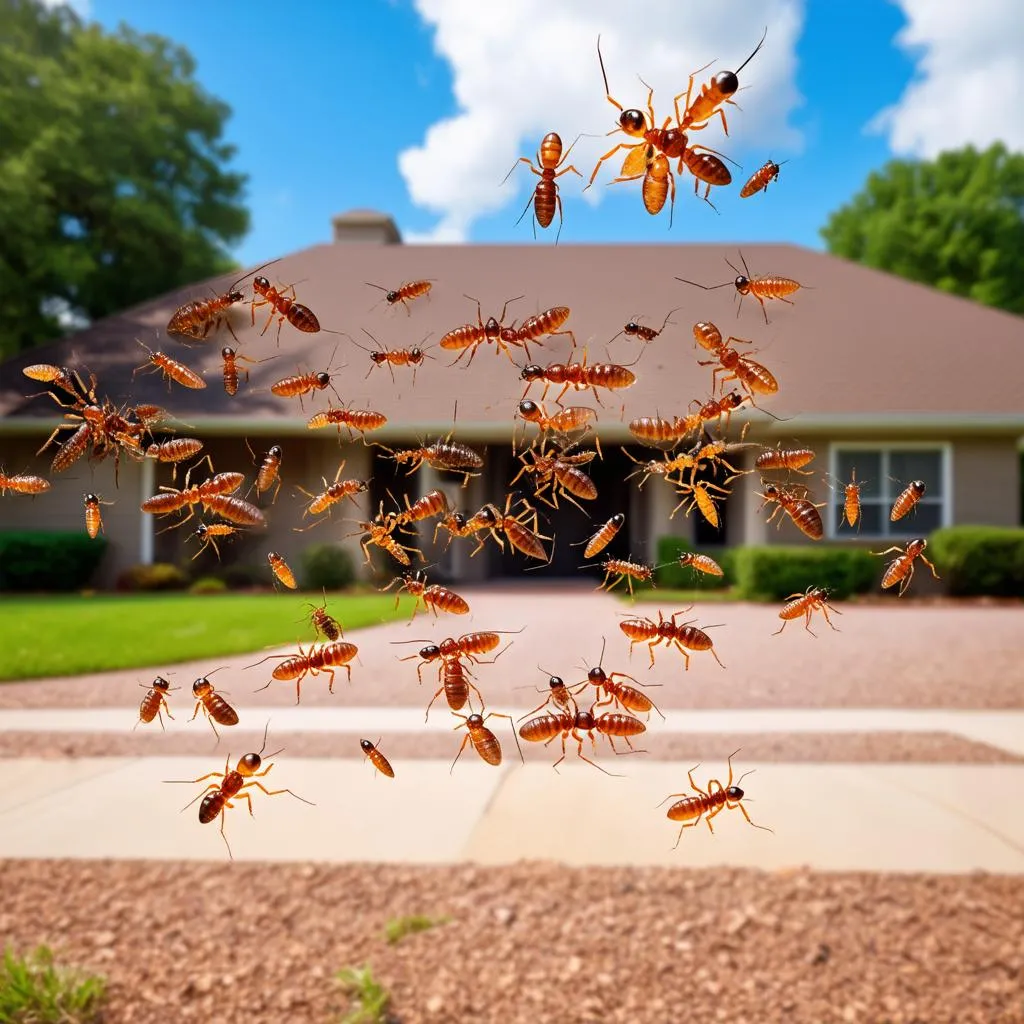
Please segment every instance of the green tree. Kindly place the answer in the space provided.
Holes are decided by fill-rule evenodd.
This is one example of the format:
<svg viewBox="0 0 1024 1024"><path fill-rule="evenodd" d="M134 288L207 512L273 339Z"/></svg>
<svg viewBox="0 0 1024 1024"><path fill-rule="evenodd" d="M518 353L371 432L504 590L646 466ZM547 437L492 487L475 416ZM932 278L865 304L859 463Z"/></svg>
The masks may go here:
<svg viewBox="0 0 1024 1024"><path fill-rule="evenodd" d="M36 0L0 0L0 354L12 354L60 334L59 310L93 320L189 282L232 269L227 247L241 239L248 228L248 211L239 201L247 177L225 169L235 150L220 140L230 108L204 92L193 78L195 64L188 51L159 36L138 34L123 24L114 35L82 22L64 4L49 10Z"/></svg>
<svg viewBox="0 0 1024 1024"><path fill-rule="evenodd" d="M821 233L831 253L1015 313L1024 313L1024 155L1009 153L1000 142L979 153L973 147L942 153L933 161L893 161L869 176L865 186L850 202L833 213Z"/></svg>

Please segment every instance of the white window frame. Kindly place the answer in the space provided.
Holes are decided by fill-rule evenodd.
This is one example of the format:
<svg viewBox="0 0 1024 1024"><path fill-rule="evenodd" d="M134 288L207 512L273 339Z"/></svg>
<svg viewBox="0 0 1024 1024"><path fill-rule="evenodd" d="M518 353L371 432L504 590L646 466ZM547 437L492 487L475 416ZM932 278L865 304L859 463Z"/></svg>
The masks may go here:
<svg viewBox="0 0 1024 1024"><path fill-rule="evenodd" d="M899 541L910 538L890 533L869 533L847 528L839 529L839 511L842 507L843 497L842 487L845 482L838 479L838 453L846 451L868 451L883 454L883 488L892 483L887 478L888 453L894 451L923 450L940 452L940 462L944 487L941 495L940 510L940 527L953 525L953 444L948 441L845 441L831 442L829 446L829 477L836 489L829 498L827 507L826 537L830 540L870 540ZM897 495L898 491L890 496L893 501Z"/></svg>

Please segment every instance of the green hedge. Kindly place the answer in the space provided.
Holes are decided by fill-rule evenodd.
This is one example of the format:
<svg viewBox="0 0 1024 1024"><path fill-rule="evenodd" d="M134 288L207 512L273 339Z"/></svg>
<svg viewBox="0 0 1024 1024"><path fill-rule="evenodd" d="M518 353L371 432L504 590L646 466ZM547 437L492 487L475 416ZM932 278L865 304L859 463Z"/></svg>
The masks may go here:
<svg viewBox="0 0 1024 1024"><path fill-rule="evenodd" d="M87 587L102 558L108 542L102 535L92 540L83 532L2 531L0 535L0 591L75 591Z"/></svg>
<svg viewBox="0 0 1024 1024"><path fill-rule="evenodd" d="M876 586L883 567L877 558L864 549L794 546L741 547L734 555L737 584L741 595L748 598L782 600L795 593L804 592L809 585L827 587L833 599L843 599L853 594L871 591Z"/></svg>
<svg viewBox="0 0 1024 1024"><path fill-rule="evenodd" d="M710 555L723 568L724 577L711 576L687 567L681 567L678 562L679 554L696 550L684 539L677 536L664 536L657 539L657 569L655 575L656 587L685 590L712 590L723 589L736 584L734 551L730 549L723 549Z"/></svg>
<svg viewBox="0 0 1024 1024"><path fill-rule="evenodd" d="M323 543L311 545L303 550L301 557L301 582L304 589L317 591L326 590L338 590L351 585L355 581L356 573L351 556L347 550L336 544Z"/></svg>
<svg viewBox="0 0 1024 1024"><path fill-rule="evenodd" d="M958 596L988 595L997 596L1024 596L1024 529L966 525L938 529L929 536L926 554L934 563L950 594Z"/></svg>

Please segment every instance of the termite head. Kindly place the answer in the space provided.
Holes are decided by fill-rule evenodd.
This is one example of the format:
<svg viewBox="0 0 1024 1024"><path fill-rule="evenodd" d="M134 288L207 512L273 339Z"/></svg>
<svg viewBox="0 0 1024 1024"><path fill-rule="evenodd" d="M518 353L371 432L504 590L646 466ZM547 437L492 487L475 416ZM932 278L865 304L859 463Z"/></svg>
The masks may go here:
<svg viewBox="0 0 1024 1024"><path fill-rule="evenodd" d="M208 529L205 523L200 523L198 527L194 530L193 535L198 537L201 539L205 539L208 534Z"/></svg>
<svg viewBox="0 0 1024 1024"><path fill-rule="evenodd" d="M413 347L408 353L410 362L417 364L422 363L424 356L423 350L418 347Z"/></svg>
<svg viewBox="0 0 1024 1024"><path fill-rule="evenodd" d="M441 655L440 648L436 645L428 645L428 646L421 648L419 652L419 657L428 663L438 659Z"/></svg>
<svg viewBox="0 0 1024 1024"><path fill-rule="evenodd" d="M152 688L165 693L169 691L170 685L168 681L162 677L157 676L153 681Z"/></svg>
<svg viewBox="0 0 1024 1024"><path fill-rule="evenodd" d="M763 490L762 497L769 501L778 499L780 494L778 487L773 484L765 484Z"/></svg>
<svg viewBox="0 0 1024 1024"><path fill-rule="evenodd" d="M619 528L623 525L625 518L624 514L618 513L610 517L609 524Z"/></svg>
<svg viewBox="0 0 1024 1024"><path fill-rule="evenodd" d="M545 373L544 368L536 364L528 364L521 372L520 376L522 380L531 382L543 379Z"/></svg>
<svg viewBox="0 0 1024 1024"><path fill-rule="evenodd" d="M268 457L279 460L282 458L283 454L282 448L278 445L273 445L268 451Z"/></svg>
<svg viewBox="0 0 1024 1024"><path fill-rule="evenodd" d="M688 138L686 134L677 128L673 128L663 131L661 149L665 156L670 159L675 159L681 157L687 146Z"/></svg>
<svg viewBox="0 0 1024 1024"><path fill-rule="evenodd" d="M400 300L400 295L398 291L393 290L386 292L385 300L390 306Z"/></svg>
<svg viewBox="0 0 1024 1024"><path fill-rule="evenodd" d="M736 73L731 71L722 71L715 75L712 80L713 88L723 96L731 96L738 90L739 86L738 77Z"/></svg>
<svg viewBox="0 0 1024 1024"><path fill-rule="evenodd" d="M329 386L331 379L330 374L322 370L315 375L316 386L321 389L323 389Z"/></svg>
<svg viewBox="0 0 1024 1024"><path fill-rule="evenodd" d="M743 799L744 795L744 791L739 787L734 785L727 788L726 791L726 799L738 801Z"/></svg>
<svg viewBox="0 0 1024 1024"><path fill-rule="evenodd" d="M245 297L241 291L233 290L226 294L226 299L228 303L233 304L238 303L243 301Z"/></svg>
<svg viewBox="0 0 1024 1024"><path fill-rule="evenodd" d="M587 711L578 711L575 718L574 728L586 731L592 730L596 727L594 717L592 713Z"/></svg>
<svg viewBox="0 0 1024 1024"><path fill-rule="evenodd" d="M923 495L926 490L926 485L924 481L920 480L915 480L910 484L910 488L919 496Z"/></svg>
<svg viewBox="0 0 1024 1024"><path fill-rule="evenodd" d="M235 360L236 353L234 349L230 347L224 347L221 352L221 356L224 361L229 362Z"/></svg>
<svg viewBox="0 0 1024 1024"><path fill-rule="evenodd" d="M484 332L485 338L489 341L494 341L501 337L502 333L502 327L493 316L489 318L484 327Z"/></svg>
<svg viewBox="0 0 1024 1024"><path fill-rule="evenodd" d="M630 335L636 335L640 328L640 325L634 321L629 321L623 328L623 333Z"/></svg>
<svg viewBox="0 0 1024 1024"><path fill-rule="evenodd" d="M258 276L253 279L253 288L255 292L262 295L266 295L270 290L270 282L265 276Z"/></svg>
<svg viewBox="0 0 1024 1024"><path fill-rule="evenodd" d="M470 730L483 727L484 721L483 717L477 713L469 715L466 721L466 725Z"/></svg>
<svg viewBox="0 0 1024 1024"><path fill-rule="evenodd" d="M744 402L745 398L740 392L734 390L720 400L720 405L723 410L730 410L738 408Z"/></svg>
<svg viewBox="0 0 1024 1024"><path fill-rule="evenodd" d="M99 498L94 494L91 493L84 495L84 502L85 506L98 505L99 503Z"/></svg>
<svg viewBox="0 0 1024 1024"><path fill-rule="evenodd" d="M734 285L737 292L741 295L747 295L750 290L750 281L745 275L738 275L734 281Z"/></svg>
<svg viewBox="0 0 1024 1024"><path fill-rule="evenodd" d="M602 667L596 667L589 670L588 675L588 681L595 685L602 685L607 681L607 676Z"/></svg>
<svg viewBox="0 0 1024 1024"><path fill-rule="evenodd" d="M486 527L492 527L496 525L500 518L495 508L491 505L487 505L480 509L474 518Z"/></svg>
<svg viewBox="0 0 1024 1024"><path fill-rule="evenodd" d="M635 137L642 136L646 131L648 126L646 118L643 112L637 109L630 108L622 111L618 119L619 126L626 134Z"/></svg>
<svg viewBox="0 0 1024 1024"><path fill-rule="evenodd" d="M540 420L543 415L537 403L530 400L522 400L517 407L517 414L525 420L536 422ZM530 366L526 369L532 369ZM524 369L523 374L527 372Z"/></svg>
<svg viewBox="0 0 1024 1024"><path fill-rule="evenodd" d="M271 564L283 561L283 560L280 554L274 551L270 551L267 556L268 560Z"/></svg>
<svg viewBox="0 0 1024 1024"><path fill-rule="evenodd" d="M197 698L201 698L210 694L213 692L213 686L206 677L201 677L194 682L193 687L193 693Z"/></svg>
<svg viewBox="0 0 1024 1024"><path fill-rule="evenodd" d="M382 351L374 351L370 353L370 357L373 362L378 365L382 365L388 361L388 356L386 352Z"/></svg>
<svg viewBox="0 0 1024 1024"><path fill-rule="evenodd" d="M907 544L906 553L915 556L923 552L927 546L927 540L923 538L914 538Z"/></svg>
<svg viewBox="0 0 1024 1024"><path fill-rule="evenodd" d="M551 675L549 679L549 686L552 691L558 690L564 688L564 682L559 676Z"/></svg>
<svg viewBox="0 0 1024 1024"><path fill-rule="evenodd" d="M253 775L260 768L262 761L261 756L256 753L247 753L238 761L237 770L240 774L247 776Z"/></svg>

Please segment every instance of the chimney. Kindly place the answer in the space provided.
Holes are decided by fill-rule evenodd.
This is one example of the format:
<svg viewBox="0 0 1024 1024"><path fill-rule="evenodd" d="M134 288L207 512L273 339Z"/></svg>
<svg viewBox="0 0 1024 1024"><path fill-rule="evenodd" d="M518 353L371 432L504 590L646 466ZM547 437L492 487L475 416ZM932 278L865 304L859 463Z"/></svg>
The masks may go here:
<svg viewBox="0 0 1024 1024"><path fill-rule="evenodd" d="M360 243L393 244L401 244L402 239L394 220L386 214L377 211L364 209L354 209L338 215L332 219L333 229L333 240L335 244Z"/></svg>

